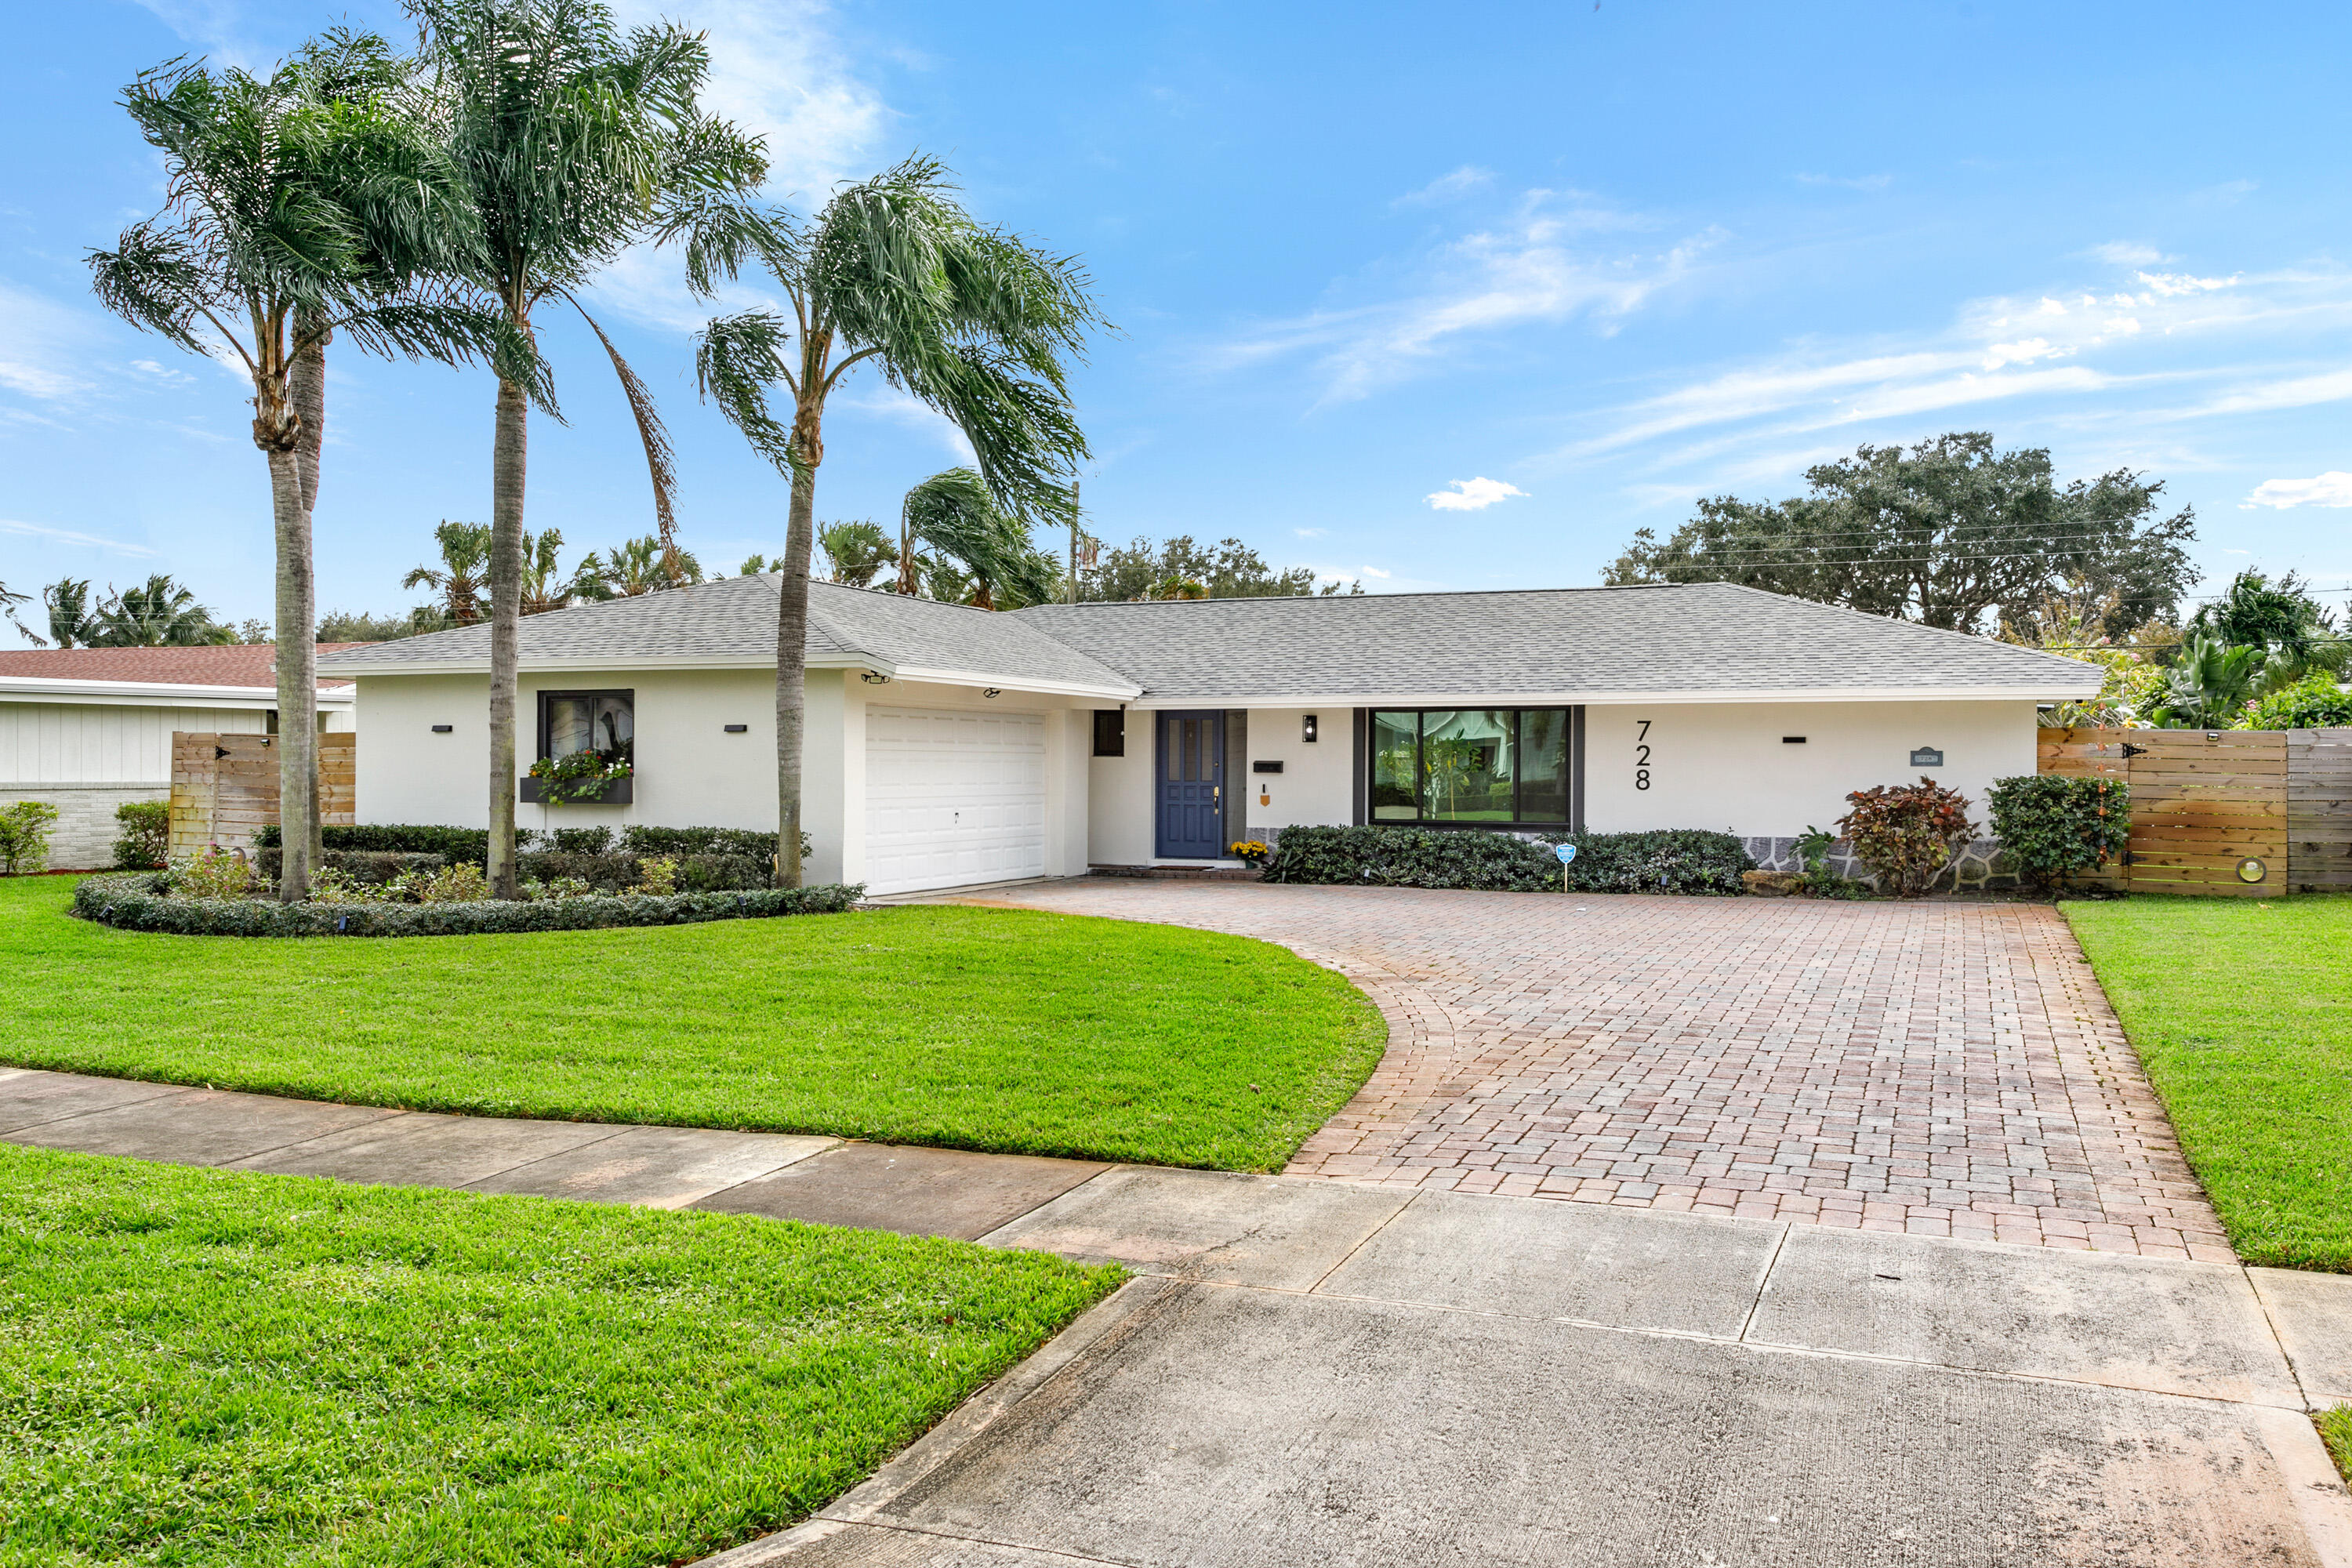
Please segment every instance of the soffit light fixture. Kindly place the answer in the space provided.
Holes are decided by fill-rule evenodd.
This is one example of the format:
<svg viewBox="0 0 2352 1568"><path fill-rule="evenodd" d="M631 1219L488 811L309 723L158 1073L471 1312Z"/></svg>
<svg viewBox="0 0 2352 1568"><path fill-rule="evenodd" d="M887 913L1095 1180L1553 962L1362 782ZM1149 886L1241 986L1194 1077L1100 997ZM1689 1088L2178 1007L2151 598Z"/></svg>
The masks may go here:
<svg viewBox="0 0 2352 1568"><path fill-rule="evenodd" d="M860 678L863 682L876 685L888 683L892 677L868 668L861 673Z"/></svg>

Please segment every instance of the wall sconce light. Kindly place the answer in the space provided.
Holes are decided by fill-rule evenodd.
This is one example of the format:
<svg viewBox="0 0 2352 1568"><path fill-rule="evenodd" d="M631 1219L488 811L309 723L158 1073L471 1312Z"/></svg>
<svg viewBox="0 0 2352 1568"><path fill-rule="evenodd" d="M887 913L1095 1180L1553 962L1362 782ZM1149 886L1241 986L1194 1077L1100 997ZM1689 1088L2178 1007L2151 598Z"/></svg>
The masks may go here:
<svg viewBox="0 0 2352 1568"><path fill-rule="evenodd" d="M748 725L741 723L730 723L723 726L723 732L730 734L739 734L748 732Z"/></svg>
<svg viewBox="0 0 2352 1568"><path fill-rule="evenodd" d="M1302 733L1304 742L1314 742L1318 741L1318 715L1311 713L1304 715Z"/></svg>
<svg viewBox="0 0 2352 1568"><path fill-rule="evenodd" d="M870 669L862 672L860 678L864 683L877 685L888 683L892 677Z"/></svg>
<svg viewBox="0 0 2352 1568"><path fill-rule="evenodd" d="M993 699L1001 695L1001 689L984 689L983 695L985 699Z"/></svg>
<svg viewBox="0 0 2352 1568"><path fill-rule="evenodd" d="M437 734L452 733L454 730L454 725L446 723L437 723L431 726L431 732Z"/></svg>

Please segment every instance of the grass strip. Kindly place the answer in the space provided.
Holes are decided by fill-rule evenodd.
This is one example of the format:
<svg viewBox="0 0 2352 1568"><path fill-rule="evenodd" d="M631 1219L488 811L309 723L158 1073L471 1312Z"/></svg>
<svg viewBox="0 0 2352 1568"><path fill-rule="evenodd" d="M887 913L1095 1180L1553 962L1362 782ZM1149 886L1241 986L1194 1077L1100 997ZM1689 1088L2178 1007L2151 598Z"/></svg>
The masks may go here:
<svg viewBox="0 0 2352 1568"><path fill-rule="evenodd" d="M2251 1264L2352 1272L2352 897L2330 895L2275 900L2153 897L2061 906L2114 1005L2239 1254Z"/></svg>
<svg viewBox="0 0 2352 1568"><path fill-rule="evenodd" d="M762 1220L184 1168L0 1145L0 1563L265 1568L300 1564L663 1564L693 1558L793 1522L837 1496L1117 1284L1118 1271L952 1242Z"/></svg>
<svg viewBox="0 0 2352 1568"><path fill-rule="evenodd" d="M0 1062L362 1103L488 1114L821 1133L887 1142L1244 1171L1274 1171L1359 1088L1380 1058L1387 1031L1378 1009L1343 979L1265 942L1181 928L1023 910L945 906L688 926L359 942L190 937L112 930L66 917L67 879L0 879Z"/></svg>

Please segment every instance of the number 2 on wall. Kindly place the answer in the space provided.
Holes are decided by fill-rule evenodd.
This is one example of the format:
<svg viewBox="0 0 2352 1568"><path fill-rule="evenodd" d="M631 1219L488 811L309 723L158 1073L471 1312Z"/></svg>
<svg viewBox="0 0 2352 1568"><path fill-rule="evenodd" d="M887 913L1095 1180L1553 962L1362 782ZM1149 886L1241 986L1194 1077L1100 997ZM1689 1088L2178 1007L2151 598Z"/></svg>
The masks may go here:
<svg viewBox="0 0 2352 1568"><path fill-rule="evenodd" d="M1644 720L1638 721L1634 784L1637 790L1647 791L1651 786L1651 748L1645 743L1647 732L1653 721Z"/></svg>

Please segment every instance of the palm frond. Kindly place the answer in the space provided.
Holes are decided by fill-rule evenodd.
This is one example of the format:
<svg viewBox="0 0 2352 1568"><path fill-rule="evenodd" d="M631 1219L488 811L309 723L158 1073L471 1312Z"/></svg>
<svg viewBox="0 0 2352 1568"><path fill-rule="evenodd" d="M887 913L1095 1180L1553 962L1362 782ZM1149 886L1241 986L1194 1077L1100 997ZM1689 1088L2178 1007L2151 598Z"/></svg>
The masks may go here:
<svg viewBox="0 0 2352 1568"><path fill-rule="evenodd" d="M651 477L659 537L666 553L677 554L672 497L676 483L674 453L667 435L648 390L600 325L567 290L564 296L589 325L608 354L635 416Z"/></svg>
<svg viewBox="0 0 2352 1568"><path fill-rule="evenodd" d="M716 404L723 416L742 434L757 452L789 478L798 472L802 461L792 447L790 427L772 416L768 404L768 387L790 378L782 364L782 349L793 338L793 325L772 311L752 310L711 320L698 336L696 362L698 391L702 400Z"/></svg>

